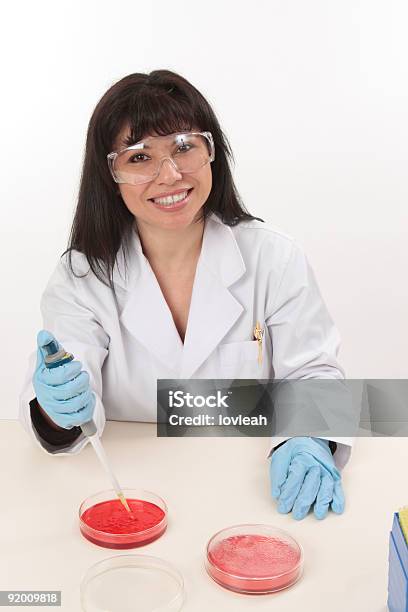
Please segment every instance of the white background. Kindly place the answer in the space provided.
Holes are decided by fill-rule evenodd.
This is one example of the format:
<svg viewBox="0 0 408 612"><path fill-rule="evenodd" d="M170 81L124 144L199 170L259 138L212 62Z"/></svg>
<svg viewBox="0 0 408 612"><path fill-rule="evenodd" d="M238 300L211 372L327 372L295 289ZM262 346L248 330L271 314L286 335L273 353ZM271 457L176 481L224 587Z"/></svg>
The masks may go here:
<svg viewBox="0 0 408 612"><path fill-rule="evenodd" d="M234 178L249 212L295 237L308 254L327 305L342 335L341 361L349 378L408 378L407 200L408 122L408 6L404 0L280 0L248 2L211 0L203 2L156 0L152 2L100 1L9 3L3 8L0 41L2 68L1 211L1 255L2 261L1 338L2 418L15 418L28 356L36 345L36 333L43 327L38 303L50 275L66 247L75 205L88 120L99 98L116 81L128 74L163 68L173 70L190 80L211 103L235 154Z"/></svg>

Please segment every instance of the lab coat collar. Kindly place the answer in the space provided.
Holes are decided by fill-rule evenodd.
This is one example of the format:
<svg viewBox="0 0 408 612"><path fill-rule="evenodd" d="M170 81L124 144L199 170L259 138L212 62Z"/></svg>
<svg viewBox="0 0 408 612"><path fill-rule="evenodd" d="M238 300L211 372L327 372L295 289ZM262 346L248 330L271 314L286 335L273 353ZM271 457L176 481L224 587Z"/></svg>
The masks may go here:
<svg viewBox="0 0 408 612"><path fill-rule="evenodd" d="M202 248L200 257L205 263L220 280L224 286L228 287L239 279L246 270L242 256L231 227L223 223L216 214L211 213L207 219L204 227ZM122 247L119 250L113 272L113 283L129 291L137 280L142 268L148 263L143 251L139 235L135 224L129 242L129 254L126 258L127 268L125 278L125 259Z"/></svg>
<svg viewBox="0 0 408 612"><path fill-rule="evenodd" d="M190 378L210 354L214 351L242 313L244 308L227 288L234 283L244 274L246 268L232 229L212 213L205 221L202 246L195 277L184 344L181 340L168 307L156 278L143 252L136 226L131 239L128 259L128 278L124 281L124 269L123 248L119 253L113 274L113 281L130 293L120 316L121 322L135 338L166 365L169 370L174 372L173 378Z"/></svg>

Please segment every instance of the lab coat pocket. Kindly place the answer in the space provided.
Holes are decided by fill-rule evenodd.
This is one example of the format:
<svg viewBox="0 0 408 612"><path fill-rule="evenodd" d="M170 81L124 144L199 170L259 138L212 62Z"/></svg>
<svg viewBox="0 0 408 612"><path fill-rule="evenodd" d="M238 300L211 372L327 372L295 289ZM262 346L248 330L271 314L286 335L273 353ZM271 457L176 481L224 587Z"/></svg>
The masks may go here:
<svg viewBox="0 0 408 612"><path fill-rule="evenodd" d="M237 378L257 378L262 370L261 366L258 362L258 356L259 346L257 340L244 341L227 343L219 345L219 351L220 367L222 375L228 378L232 377Z"/></svg>

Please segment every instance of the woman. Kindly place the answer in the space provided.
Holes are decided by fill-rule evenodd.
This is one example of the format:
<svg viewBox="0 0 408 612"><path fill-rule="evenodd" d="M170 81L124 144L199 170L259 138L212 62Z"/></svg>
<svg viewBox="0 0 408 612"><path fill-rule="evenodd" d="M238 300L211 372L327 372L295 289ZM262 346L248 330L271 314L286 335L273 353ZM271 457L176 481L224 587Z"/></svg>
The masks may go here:
<svg viewBox="0 0 408 612"><path fill-rule="evenodd" d="M336 359L339 339L302 250L289 238L246 212L235 187L228 162L233 155L212 109L200 92L181 76L163 69L147 74L131 74L113 85L97 104L89 124L79 197L68 250L64 252L43 294L41 304L45 329L37 335L37 350L31 356L21 401L21 422L47 453L78 453L87 442L78 426L93 418L101 436L106 419L152 421L156 419L156 381L160 378L344 378ZM324 518L330 506L338 514L345 508L339 470L350 456L349 442L300 437L274 440L271 464L272 496L279 500L278 510L302 519L313 505L316 518ZM44 369L44 345L54 338L77 358L73 362L56 369Z"/></svg>

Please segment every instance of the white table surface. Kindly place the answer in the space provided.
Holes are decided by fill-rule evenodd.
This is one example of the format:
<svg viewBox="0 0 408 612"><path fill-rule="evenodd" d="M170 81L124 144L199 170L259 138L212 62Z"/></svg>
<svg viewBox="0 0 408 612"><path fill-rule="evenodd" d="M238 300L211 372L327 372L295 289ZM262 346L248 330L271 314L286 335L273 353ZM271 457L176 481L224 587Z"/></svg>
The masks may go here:
<svg viewBox="0 0 408 612"><path fill-rule="evenodd" d="M78 508L83 499L98 491L111 488L90 444L75 456L51 456L42 451L16 421L2 420L0 424L0 462L2 475L0 537L0 590L62 590L62 608L50 608L73 612L80 611L79 589L82 576L91 565L110 556L132 553L159 556L172 562L184 574L186 599L183 609L187 612L206 611L210 604L214 612L266 611L295 612L302 610L317 612L385 612L387 595L388 541L394 512L408 502L408 438L358 438L351 459L343 472L343 482L346 498L346 512L339 516L330 511L326 520L317 521L311 513L303 521L295 521L292 516L279 514L270 495L267 454L269 447L268 438L156 438L156 424L107 422L102 441L122 487L139 487L156 492L165 499L169 509L169 524L164 536L147 546L123 551L101 548L84 539L78 528ZM305 557L304 577L291 588L271 595L255 596L237 594L221 588L209 578L204 569L204 548L210 536L224 527L241 523L269 523L290 532L303 546Z"/></svg>

